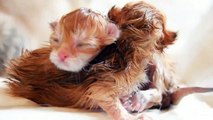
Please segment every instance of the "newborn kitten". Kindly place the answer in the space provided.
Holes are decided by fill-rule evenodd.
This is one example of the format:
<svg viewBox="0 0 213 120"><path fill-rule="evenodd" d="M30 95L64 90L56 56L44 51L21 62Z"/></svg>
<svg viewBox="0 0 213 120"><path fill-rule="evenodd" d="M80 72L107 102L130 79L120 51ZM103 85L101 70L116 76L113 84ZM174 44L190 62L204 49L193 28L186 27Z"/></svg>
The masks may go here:
<svg viewBox="0 0 213 120"><path fill-rule="evenodd" d="M88 9L83 8L70 13L65 16L63 16L59 22L55 22L51 24L53 31L53 32L50 38L51 40L51 44L53 48L52 52L50 54L50 58L51 62L55 64L58 68L62 70L74 72L78 72L90 62L104 47L114 42L119 35L119 31L115 24L111 23L108 22L105 17Z"/></svg>

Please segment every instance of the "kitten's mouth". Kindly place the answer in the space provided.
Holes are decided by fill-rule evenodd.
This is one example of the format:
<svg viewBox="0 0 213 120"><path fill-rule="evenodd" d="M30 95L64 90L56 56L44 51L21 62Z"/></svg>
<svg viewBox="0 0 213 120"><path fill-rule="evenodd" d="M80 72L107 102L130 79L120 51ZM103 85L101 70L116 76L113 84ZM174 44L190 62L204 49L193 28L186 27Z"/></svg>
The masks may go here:
<svg viewBox="0 0 213 120"><path fill-rule="evenodd" d="M68 62L65 61L67 60L61 61L63 60L59 60L59 63L65 65L63 66L68 66Z"/></svg>
<svg viewBox="0 0 213 120"><path fill-rule="evenodd" d="M67 62L68 60L67 59L63 60L61 60L58 56L57 60L58 59L57 61L62 64L68 65L66 64L69 64Z"/></svg>

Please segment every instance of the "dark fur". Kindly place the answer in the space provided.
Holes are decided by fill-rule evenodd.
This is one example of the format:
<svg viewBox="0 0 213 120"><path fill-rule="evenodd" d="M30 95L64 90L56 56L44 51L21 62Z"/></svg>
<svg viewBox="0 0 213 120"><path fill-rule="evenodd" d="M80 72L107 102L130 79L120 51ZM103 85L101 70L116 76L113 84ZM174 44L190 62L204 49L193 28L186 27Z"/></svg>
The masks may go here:
<svg viewBox="0 0 213 120"><path fill-rule="evenodd" d="M79 108L96 108L101 107L112 116L116 113L122 112L117 101L120 97L131 94L133 92L138 91L141 85L145 83L146 76L153 73L153 71L147 72L147 69L149 69L150 63L154 62L153 55L155 53L162 54L163 49L175 41L176 33L166 30L165 21L165 17L155 8L143 2L139 2L135 4L128 4L121 9L113 7L109 12L109 18L119 26L121 30L120 38L116 41L115 46L108 48L112 51L106 56L103 51L101 57L97 57L93 62L94 62L92 66L88 66L79 73L72 73L59 70L49 61L49 54L51 51L51 47L42 48L31 52L26 52L18 59L12 60L7 70L7 72L10 77L8 84L11 89L11 94L24 97L32 100L40 104L47 104L55 106L69 106ZM167 82L168 86L167 90L171 89L170 83ZM147 78L151 79L153 78L149 77ZM154 79L153 82L157 82ZM103 56L105 56L102 61Z"/></svg>
<svg viewBox="0 0 213 120"><path fill-rule="evenodd" d="M165 30L164 17L158 10L143 2L132 5L126 5L118 14L114 7L109 13L109 18L117 23L122 30L121 37L116 41L117 48L115 52L112 52L110 56L103 62L93 65L84 81L80 84L64 84L68 78L72 79L79 75L79 73L73 77L73 73L66 72L58 70L48 59L51 48L41 48L41 49L26 53L18 59L12 61L10 65L7 69L9 75L17 80L12 79L9 83L12 94L28 98L39 103L48 103L52 105L83 107L93 107L95 98L91 99L84 95L92 95L96 86L107 88L106 90L98 91L97 92L105 92L109 90L115 95L122 94L130 94L134 90L135 86L144 80L135 78L142 73L145 73L148 63L141 65L142 62L152 58L152 51L156 48L161 51L166 46L174 41L172 33ZM157 38L152 38L157 29L162 29L165 36L157 36ZM146 9L148 9L153 12L147 16ZM160 24L160 26L155 26L157 20ZM129 17L124 18L124 14ZM133 11L136 14L132 14ZM117 17L121 17L118 20ZM151 19L147 18L151 16Z"/></svg>

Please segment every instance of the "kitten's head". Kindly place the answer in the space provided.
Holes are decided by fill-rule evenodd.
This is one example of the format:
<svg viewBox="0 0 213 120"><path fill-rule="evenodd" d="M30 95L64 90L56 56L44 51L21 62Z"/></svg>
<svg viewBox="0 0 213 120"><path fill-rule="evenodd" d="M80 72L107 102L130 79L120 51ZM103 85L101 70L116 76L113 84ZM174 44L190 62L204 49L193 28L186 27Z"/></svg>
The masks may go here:
<svg viewBox="0 0 213 120"><path fill-rule="evenodd" d="M50 42L53 49L51 53L50 54L50 59L52 63L53 63L60 69L73 72L78 72L92 60L104 47L114 42L119 36L119 31L118 27L114 24L108 21L109 20L100 14L93 11L89 9L83 8L81 8L69 13L61 18L58 22L53 22L51 25L53 32L50 38Z"/></svg>
<svg viewBox="0 0 213 120"><path fill-rule="evenodd" d="M164 14L159 10L150 4L147 3L143 1L138 1L140 2L134 2L126 4L124 7L121 8L113 6L111 9L108 13L108 17L118 25L120 26L122 32L127 31L124 35L121 35L121 37L126 37L126 36L130 37L143 38L140 40L145 40L143 39L148 38L146 41L147 44L149 43L152 44L150 48L153 48L162 52L162 51L170 45L172 45L175 41L178 33L168 30L166 26L166 18ZM145 44L147 47L148 45Z"/></svg>

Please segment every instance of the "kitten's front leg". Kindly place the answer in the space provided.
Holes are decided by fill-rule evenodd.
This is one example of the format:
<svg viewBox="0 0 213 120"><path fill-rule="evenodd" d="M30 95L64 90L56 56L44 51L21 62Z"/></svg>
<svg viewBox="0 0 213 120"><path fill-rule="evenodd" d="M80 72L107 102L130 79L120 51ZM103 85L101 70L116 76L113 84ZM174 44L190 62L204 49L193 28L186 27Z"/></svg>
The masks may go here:
<svg viewBox="0 0 213 120"><path fill-rule="evenodd" d="M150 120L150 118L145 116L146 115L141 115L135 116L129 113L123 106L120 100L115 91L117 91L112 89L116 87L112 87L111 84L111 83L104 82L98 81L101 83L98 83L98 82L92 85L91 86L88 90L87 93L88 99L99 106L100 107L114 120Z"/></svg>

